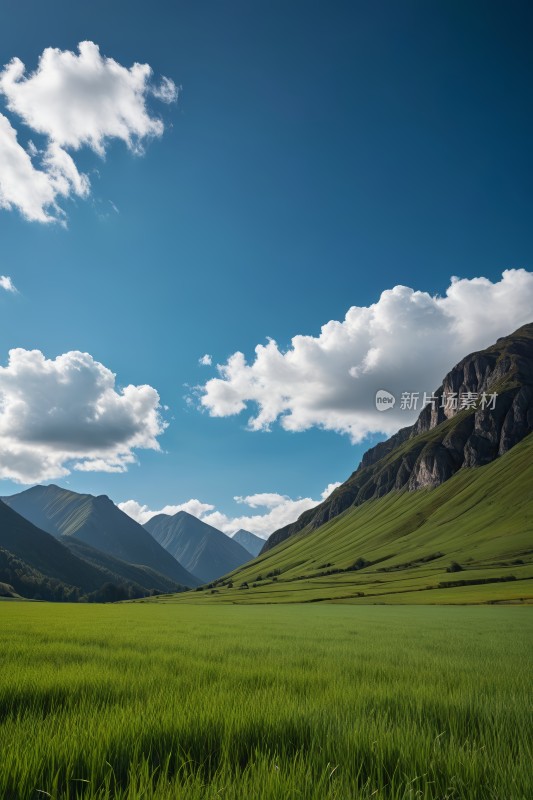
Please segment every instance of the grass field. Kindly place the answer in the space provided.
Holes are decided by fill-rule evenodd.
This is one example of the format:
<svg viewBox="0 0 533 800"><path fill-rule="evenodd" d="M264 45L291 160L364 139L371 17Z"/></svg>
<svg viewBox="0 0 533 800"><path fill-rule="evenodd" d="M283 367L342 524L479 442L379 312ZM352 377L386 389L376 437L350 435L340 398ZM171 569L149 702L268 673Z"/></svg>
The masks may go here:
<svg viewBox="0 0 533 800"><path fill-rule="evenodd" d="M361 798L479 800L526 800L532 796L530 741L532 613L528 608L478 607L393 607L338 605L213 606L145 603L99 606L9 602L2 604L0 615L0 797L4 800L60 798L151 800L218 798L246 800L357 800Z"/></svg>

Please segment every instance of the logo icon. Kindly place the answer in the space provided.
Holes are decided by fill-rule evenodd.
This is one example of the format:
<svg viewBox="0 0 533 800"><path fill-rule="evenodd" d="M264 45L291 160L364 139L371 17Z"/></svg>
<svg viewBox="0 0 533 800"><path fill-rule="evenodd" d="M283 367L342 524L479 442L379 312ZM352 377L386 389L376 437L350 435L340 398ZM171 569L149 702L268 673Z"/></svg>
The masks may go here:
<svg viewBox="0 0 533 800"><path fill-rule="evenodd" d="M376 392L375 401L376 409L381 412L387 411L393 408L395 404L396 400L395 396L384 389L381 389Z"/></svg>

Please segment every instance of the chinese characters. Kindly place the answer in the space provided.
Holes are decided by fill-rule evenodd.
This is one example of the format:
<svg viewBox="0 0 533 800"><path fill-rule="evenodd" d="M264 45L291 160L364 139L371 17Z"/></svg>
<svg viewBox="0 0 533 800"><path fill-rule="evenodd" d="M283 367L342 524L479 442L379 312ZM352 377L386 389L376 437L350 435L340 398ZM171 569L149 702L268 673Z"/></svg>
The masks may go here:
<svg viewBox="0 0 533 800"><path fill-rule="evenodd" d="M460 393L454 392L444 392L440 398L434 394L423 393L421 405L419 406L421 392L402 392L400 400L400 410L417 410L420 406L421 410L430 404L433 411L438 407L442 408L446 410L457 411L468 409L494 410L496 405L497 392L491 393L464 392Z"/></svg>

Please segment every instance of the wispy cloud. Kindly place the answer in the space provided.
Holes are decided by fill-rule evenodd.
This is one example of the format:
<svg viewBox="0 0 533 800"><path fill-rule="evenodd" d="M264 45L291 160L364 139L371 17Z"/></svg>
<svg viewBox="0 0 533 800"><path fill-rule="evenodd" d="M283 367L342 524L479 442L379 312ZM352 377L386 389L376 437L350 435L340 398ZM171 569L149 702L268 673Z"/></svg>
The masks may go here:
<svg viewBox="0 0 533 800"><path fill-rule="evenodd" d="M15 286L12 280L9 276L0 275L0 288L8 292L13 293L17 293L18 291Z"/></svg>

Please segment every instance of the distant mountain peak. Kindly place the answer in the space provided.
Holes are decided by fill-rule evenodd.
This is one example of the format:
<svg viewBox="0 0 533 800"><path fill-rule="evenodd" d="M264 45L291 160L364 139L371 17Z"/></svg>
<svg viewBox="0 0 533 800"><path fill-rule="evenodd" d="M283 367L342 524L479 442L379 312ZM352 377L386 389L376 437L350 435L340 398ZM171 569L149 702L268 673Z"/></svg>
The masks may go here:
<svg viewBox="0 0 533 800"><path fill-rule="evenodd" d="M260 553L265 544L265 540L245 529L240 529L234 533L231 538L236 541L255 557Z"/></svg>
<svg viewBox="0 0 533 800"><path fill-rule="evenodd" d="M150 519L143 527L170 553L194 575L204 583L210 582L240 566L251 559L251 554L248 550L216 528L185 511L182 510L173 515L160 514Z"/></svg>
<svg viewBox="0 0 533 800"><path fill-rule="evenodd" d="M142 526L118 508L107 495L80 494L54 485L36 486L14 495L4 498L4 502L40 529L56 537L72 537L104 553L131 564L143 565L169 578L177 584L195 587L199 582L186 569L150 536Z"/></svg>
<svg viewBox="0 0 533 800"><path fill-rule="evenodd" d="M164 592L180 590L180 586L177 582L143 566L132 565L91 547L73 536L57 537L40 529L0 500L0 583L16 583L20 594L25 597L53 600L74 600L85 594L97 592L106 584L123 587L123 596L141 596L155 591Z"/></svg>

